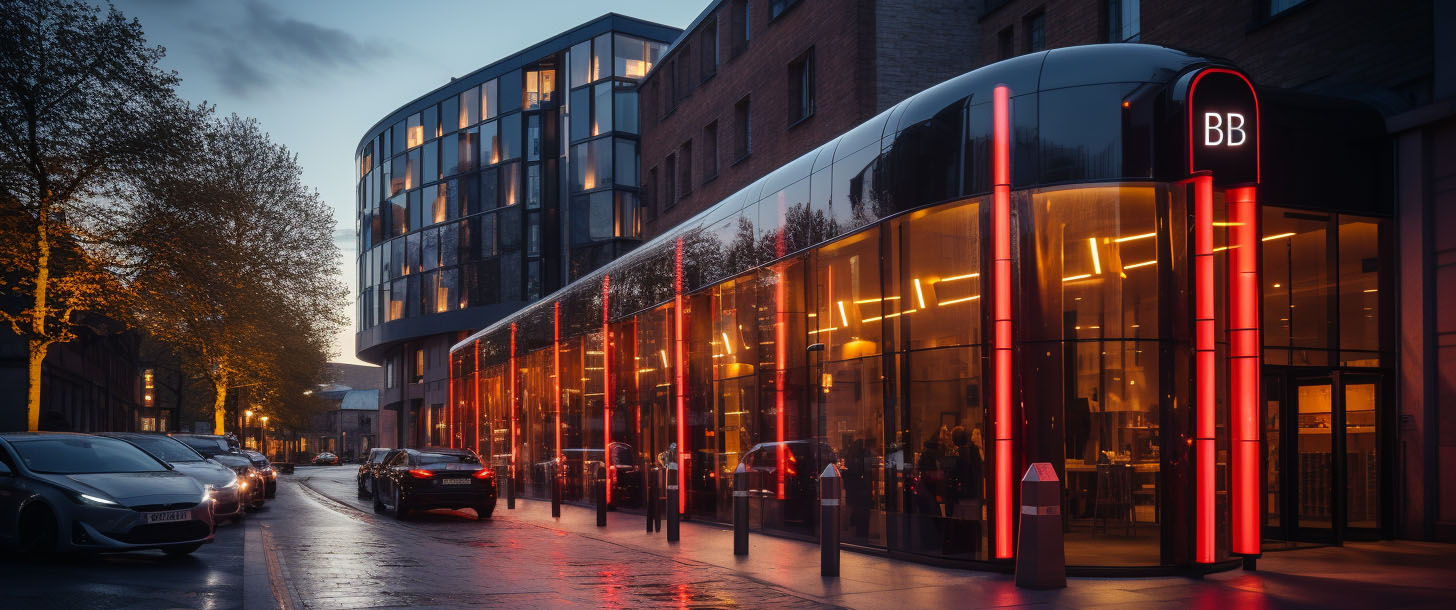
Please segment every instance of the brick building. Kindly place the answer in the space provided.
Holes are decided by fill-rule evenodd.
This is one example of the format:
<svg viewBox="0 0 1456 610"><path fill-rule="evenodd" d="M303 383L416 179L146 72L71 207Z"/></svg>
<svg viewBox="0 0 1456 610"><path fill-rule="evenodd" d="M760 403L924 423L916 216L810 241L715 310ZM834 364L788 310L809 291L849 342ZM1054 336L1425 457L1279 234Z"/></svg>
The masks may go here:
<svg viewBox="0 0 1456 610"><path fill-rule="evenodd" d="M710 3L669 49L641 84L643 219L643 239L653 238L786 163L916 92L978 66L976 16L980 8L977 2L885 0L718 0Z"/></svg>

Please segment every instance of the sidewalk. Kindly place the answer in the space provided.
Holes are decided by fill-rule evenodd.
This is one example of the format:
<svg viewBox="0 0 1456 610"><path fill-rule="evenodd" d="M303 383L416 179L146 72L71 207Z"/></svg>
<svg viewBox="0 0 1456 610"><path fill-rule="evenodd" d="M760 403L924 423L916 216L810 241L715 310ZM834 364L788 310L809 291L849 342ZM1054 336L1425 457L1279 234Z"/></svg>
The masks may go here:
<svg viewBox="0 0 1456 610"><path fill-rule="evenodd" d="M689 567L704 564L731 569L755 581L822 602L854 608L898 610L909 608L995 608L1009 606L1098 608L1103 607L1134 608L1187 607L1212 608L1449 608L1456 603L1456 545L1413 542L1354 543L1343 547L1318 547L1264 554L1257 572L1231 571L1199 579L1184 577L1122 578L1071 578L1065 590L1035 591L1016 588L1011 575L936 567L856 552L842 551L841 578L820 578L818 545L760 534L750 535L750 555L740 558L732 554L732 529L714 524L682 522L680 543L668 544L664 533L645 533L645 516L614 512L608 515L608 527L596 527L593 508L563 504L560 520L551 519L549 502L518 498L516 511L507 510L503 500L498 504L496 516L640 550Z"/></svg>

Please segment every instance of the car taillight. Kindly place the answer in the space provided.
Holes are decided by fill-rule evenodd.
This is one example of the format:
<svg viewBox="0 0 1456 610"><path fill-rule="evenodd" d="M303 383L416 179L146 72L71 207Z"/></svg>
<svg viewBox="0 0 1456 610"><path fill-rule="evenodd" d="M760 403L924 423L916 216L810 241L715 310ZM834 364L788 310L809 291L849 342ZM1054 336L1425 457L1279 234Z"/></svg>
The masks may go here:
<svg viewBox="0 0 1456 610"><path fill-rule="evenodd" d="M492 469L487 468L485 469L477 470L472 476L477 479L488 479L493 478L494 474Z"/></svg>
<svg viewBox="0 0 1456 610"><path fill-rule="evenodd" d="M429 470L419 469L412 469L408 471L410 475L417 479L428 479L432 478L436 475Z"/></svg>

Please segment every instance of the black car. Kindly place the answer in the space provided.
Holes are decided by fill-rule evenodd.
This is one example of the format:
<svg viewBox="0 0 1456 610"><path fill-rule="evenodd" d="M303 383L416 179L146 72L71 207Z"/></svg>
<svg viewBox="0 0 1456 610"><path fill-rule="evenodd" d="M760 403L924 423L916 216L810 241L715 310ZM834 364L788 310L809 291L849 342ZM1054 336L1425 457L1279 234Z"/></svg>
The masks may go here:
<svg viewBox="0 0 1456 610"><path fill-rule="evenodd" d="M382 464L374 480L374 511L379 514L391 510L397 519L405 519L410 511L438 508L474 508L480 520L488 519L496 506L497 486L493 470L482 463L474 452L466 449L426 448L398 450Z"/></svg>
<svg viewBox="0 0 1456 610"><path fill-rule="evenodd" d="M372 448L364 461L360 465L356 479L357 493L359 498L370 498L373 493L374 477L378 474L380 467L391 456L394 450L387 448Z"/></svg>
<svg viewBox="0 0 1456 610"><path fill-rule="evenodd" d="M273 467L268 459L260 452L249 450L242 450L240 453L249 459L258 470L262 478L264 486L266 498L271 499L275 497L277 486L277 470Z"/></svg>

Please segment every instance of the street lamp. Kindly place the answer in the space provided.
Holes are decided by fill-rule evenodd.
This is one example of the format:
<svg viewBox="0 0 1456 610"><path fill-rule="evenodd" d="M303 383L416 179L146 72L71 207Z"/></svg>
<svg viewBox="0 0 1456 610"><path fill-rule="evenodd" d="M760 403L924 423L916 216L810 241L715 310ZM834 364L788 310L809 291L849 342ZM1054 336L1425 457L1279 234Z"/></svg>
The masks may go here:
<svg viewBox="0 0 1456 610"><path fill-rule="evenodd" d="M266 448L266 428L269 418L269 417L265 415L261 417L262 426L260 432L261 440L260 438L261 452L266 458L268 455Z"/></svg>

